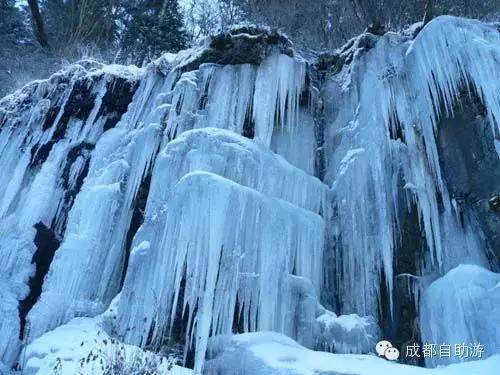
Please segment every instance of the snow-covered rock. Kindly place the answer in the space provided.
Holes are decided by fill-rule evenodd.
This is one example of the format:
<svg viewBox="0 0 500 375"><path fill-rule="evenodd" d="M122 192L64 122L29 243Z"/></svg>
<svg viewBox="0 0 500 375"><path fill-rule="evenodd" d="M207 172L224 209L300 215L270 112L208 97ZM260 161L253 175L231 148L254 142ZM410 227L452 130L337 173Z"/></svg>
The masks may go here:
<svg viewBox="0 0 500 375"><path fill-rule="evenodd" d="M329 311L325 311L316 318L314 338L316 350L326 351L345 354L364 354L373 352L373 349L380 338L380 329L375 321L372 317L361 317L355 314L337 316L337 315Z"/></svg>

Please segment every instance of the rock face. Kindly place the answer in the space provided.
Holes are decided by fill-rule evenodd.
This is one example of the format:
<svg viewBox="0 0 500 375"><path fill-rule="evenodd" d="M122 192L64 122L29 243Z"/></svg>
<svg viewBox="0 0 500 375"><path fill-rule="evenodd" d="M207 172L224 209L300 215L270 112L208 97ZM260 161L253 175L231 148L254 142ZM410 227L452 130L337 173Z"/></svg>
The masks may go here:
<svg viewBox="0 0 500 375"><path fill-rule="evenodd" d="M440 160L448 187L451 195L455 201L460 215L465 211L473 211L485 236L485 245L489 248L491 268L497 271L500 269L500 215L498 209L498 195L500 191L500 157L497 149L499 140L494 136L495 130L488 121L486 109L474 94L464 94L464 98L457 107L453 115L443 118L438 125L438 135L440 154Z"/></svg>
<svg viewBox="0 0 500 375"><path fill-rule="evenodd" d="M367 368L391 369L391 363L370 356L342 357L303 348L343 353L370 353L379 338L389 339L400 350L423 339L449 337L439 311L452 311L461 293L448 294L442 310L432 308L436 285L446 284L450 271L467 262L496 277L500 253L498 212L500 88L500 33L494 27L470 20L440 16L415 33L364 33L334 54L312 64L299 57L286 37L270 30L247 27L207 39L204 44L176 55L166 54L146 68L105 66L90 60L74 65L44 81L37 81L0 101L0 168L7 178L0 181L0 366L11 368L21 361L23 348L33 354L21 367L37 373L55 357L39 351L55 332L88 332L88 324L131 349L184 348L183 362L197 372L227 373L241 352L248 360L242 373L365 373ZM491 285L468 302L479 296L486 305L499 306ZM256 356L253 337L264 347L276 348L279 357ZM490 345L497 345L493 332L473 326ZM483 285L475 272L464 272L461 281ZM470 340L470 327L462 325L454 339ZM292 365L303 355L326 364ZM477 368L499 368L496 356ZM432 371L403 366L406 374ZM478 311L467 309L471 321L478 319ZM86 316L84 329L72 319ZM402 363L423 364L401 356ZM100 320L112 314L112 325Z"/></svg>
<svg viewBox="0 0 500 375"><path fill-rule="evenodd" d="M203 49L199 56L181 68L186 71L198 69L200 65L205 63L228 64L245 64L260 65L266 57L275 52L293 57L294 53L290 40L281 34L274 30L268 30L250 26L246 27L235 28L226 33L220 34L209 38L204 42L209 46Z"/></svg>

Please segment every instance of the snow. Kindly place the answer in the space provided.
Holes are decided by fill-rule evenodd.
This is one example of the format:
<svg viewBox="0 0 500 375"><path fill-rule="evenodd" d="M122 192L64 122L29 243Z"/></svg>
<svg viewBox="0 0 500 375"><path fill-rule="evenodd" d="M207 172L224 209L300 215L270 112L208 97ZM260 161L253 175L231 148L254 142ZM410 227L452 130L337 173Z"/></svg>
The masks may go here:
<svg viewBox="0 0 500 375"><path fill-rule="evenodd" d="M144 352L140 348L123 344L108 334L103 327L102 317L92 318L75 318L67 324L60 326L54 330L47 333L35 340L25 348L21 356L22 360L22 373L29 375L51 375L55 373L62 375L97 375L109 373L110 369L121 369L122 373L127 374L142 373L146 370L159 375L187 375L192 374L191 370L177 366L171 360L157 356L152 353Z"/></svg>
<svg viewBox="0 0 500 375"><path fill-rule="evenodd" d="M380 329L372 317L361 317L355 314L337 316L337 315L326 310L324 313L316 318L319 332L315 334L316 343L314 347L318 350L345 354L349 353L358 354L362 354L372 352L375 345L380 337Z"/></svg>
<svg viewBox="0 0 500 375"><path fill-rule="evenodd" d="M207 366L207 375L215 374L222 375L238 373L243 375L248 374L277 375L312 375L320 373L332 373L362 375L382 374L389 375L428 375L491 374L496 374L500 365L500 355L496 355L486 360L476 361L434 369L428 369L391 362L373 355L335 354L314 351L304 348L288 337L272 332L258 332L238 335L228 338L221 337L212 342L211 354Z"/></svg>

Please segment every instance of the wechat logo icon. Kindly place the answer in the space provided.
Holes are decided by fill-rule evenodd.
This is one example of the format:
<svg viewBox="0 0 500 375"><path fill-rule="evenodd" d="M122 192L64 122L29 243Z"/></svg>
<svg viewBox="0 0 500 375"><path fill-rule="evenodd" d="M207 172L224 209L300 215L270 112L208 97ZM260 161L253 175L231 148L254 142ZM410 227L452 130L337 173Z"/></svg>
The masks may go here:
<svg viewBox="0 0 500 375"><path fill-rule="evenodd" d="M391 343L390 342L386 340L382 340L376 344L376 351L379 356L382 356L391 361L396 361L399 357L399 351L397 348L393 347Z"/></svg>

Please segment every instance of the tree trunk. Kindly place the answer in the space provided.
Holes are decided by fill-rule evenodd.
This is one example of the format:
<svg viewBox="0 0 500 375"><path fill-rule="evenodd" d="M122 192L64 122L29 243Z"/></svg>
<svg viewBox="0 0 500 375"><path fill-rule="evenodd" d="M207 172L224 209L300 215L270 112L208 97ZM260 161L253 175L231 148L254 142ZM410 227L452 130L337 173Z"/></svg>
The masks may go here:
<svg viewBox="0 0 500 375"><path fill-rule="evenodd" d="M433 16L433 0L427 0L426 2L425 9L425 13L423 21L424 26L425 25L432 20Z"/></svg>
<svg viewBox="0 0 500 375"><path fill-rule="evenodd" d="M49 44L47 35L45 31L44 23L40 12L37 0L28 0L30 10L33 20L33 27L36 38L40 45L45 48L50 48L50 44Z"/></svg>

